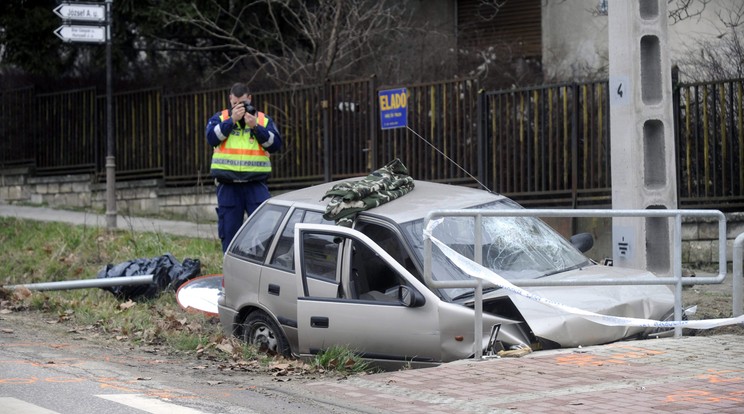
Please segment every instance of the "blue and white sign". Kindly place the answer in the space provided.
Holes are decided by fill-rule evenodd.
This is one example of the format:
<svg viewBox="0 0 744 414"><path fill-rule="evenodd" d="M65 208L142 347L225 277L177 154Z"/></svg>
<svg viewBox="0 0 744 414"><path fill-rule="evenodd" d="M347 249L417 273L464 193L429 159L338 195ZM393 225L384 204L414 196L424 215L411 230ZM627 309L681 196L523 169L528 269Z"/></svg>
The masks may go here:
<svg viewBox="0 0 744 414"><path fill-rule="evenodd" d="M379 91L378 98L380 109L381 129L387 129L407 127L407 101L408 97L406 88L401 88L392 90Z"/></svg>

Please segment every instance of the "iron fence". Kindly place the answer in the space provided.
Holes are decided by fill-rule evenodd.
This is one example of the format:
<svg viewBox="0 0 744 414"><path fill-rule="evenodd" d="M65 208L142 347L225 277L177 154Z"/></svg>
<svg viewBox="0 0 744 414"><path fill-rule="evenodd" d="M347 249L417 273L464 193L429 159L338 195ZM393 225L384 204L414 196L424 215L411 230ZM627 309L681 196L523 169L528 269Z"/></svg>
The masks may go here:
<svg viewBox="0 0 744 414"><path fill-rule="evenodd" d="M478 173L478 140L477 127L478 83L472 79L416 85L408 87L408 129L390 129L379 132L377 164L385 162L397 157L408 167L412 176L418 179L475 185L475 177Z"/></svg>
<svg viewBox="0 0 744 414"><path fill-rule="evenodd" d="M557 85L484 93L481 106L484 166L482 173L485 183L494 190L508 195L524 204L559 205L571 206L609 204L610 198L609 100L606 82Z"/></svg>
<svg viewBox="0 0 744 414"><path fill-rule="evenodd" d="M744 207L744 108L744 79L679 85L675 93L675 112L677 137L678 187L680 204L717 209L722 203L729 209Z"/></svg>
<svg viewBox="0 0 744 414"><path fill-rule="evenodd" d="M298 89L253 92L254 105L276 121L285 143L282 152L272 155L273 172L269 184L273 190L292 189L326 181L363 175L395 158L401 158L414 178L474 186L481 183L528 206L609 207L611 198L609 104L608 83L604 81L482 92L476 80L469 79L407 86L408 128L380 130L376 93L382 89L373 78L347 82L330 82ZM204 137L207 118L227 106L227 88L171 95L155 88L115 94L113 107L117 180L157 178L169 186L193 185L208 181L211 151ZM680 207L713 208L728 211L744 207L744 140L743 113L744 79L726 81L675 85L674 104L679 201ZM0 166L33 165L39 174L93 173L99 179L105 178L105 97L90 89L38 94L31 88L0 91Z"/></svg>
<svg viewBox="0 0 744 414"><path fill-rule="evenodd" d="M36 149L36 134L34 129L37 124L36 113L33 109L32 104L35 94L34 87L0 91L0 165L8 166L17 165L33 165L35 161Z"/></svg>

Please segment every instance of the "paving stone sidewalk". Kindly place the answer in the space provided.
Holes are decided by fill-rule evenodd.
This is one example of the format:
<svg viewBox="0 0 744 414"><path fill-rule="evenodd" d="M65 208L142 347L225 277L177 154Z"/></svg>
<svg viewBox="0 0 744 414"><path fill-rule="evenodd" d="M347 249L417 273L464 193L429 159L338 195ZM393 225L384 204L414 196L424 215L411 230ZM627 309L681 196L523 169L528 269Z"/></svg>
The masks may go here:
<svg viewBox="0 0 744 414"><path fill-rule="evenodd" d="M601 346L536 352L521 358L506 358L477 361L460 361L433 368L392 372L302 384L306 392L319 397L332 395L335 401L341 400L363 412L418 413L646 413L744 413L744 336L732 335L670 338L622 342Z"/></svg>

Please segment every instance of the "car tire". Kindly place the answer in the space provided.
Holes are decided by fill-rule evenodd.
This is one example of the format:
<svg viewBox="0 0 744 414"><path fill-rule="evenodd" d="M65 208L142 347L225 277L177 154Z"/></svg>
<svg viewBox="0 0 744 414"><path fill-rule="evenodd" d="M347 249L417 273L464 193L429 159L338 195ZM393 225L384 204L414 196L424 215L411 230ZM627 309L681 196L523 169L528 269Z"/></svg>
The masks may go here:
<svg viewBox="0 0 744 414"><path fill-rule="evenodd" d="M254 311L247 315L243 323L243 340L247 343L255 346L260 350L272 354L279 354L287 357L291 356L290 348L287 340L283 332L270 316L261 311Z"/></svg>

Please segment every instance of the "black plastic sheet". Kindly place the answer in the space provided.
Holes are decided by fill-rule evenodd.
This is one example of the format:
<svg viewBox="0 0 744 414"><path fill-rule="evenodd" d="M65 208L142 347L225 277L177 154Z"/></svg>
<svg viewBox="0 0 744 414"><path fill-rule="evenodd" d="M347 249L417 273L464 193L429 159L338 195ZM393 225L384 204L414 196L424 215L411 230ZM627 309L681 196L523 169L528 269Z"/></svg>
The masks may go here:
<svg viewBox="0 0 744 414"><path fill-rule="evenodd" d="M109 291L119 298L123 299L154 298L167 289L176 290L185 282L200 275L201 267L199 259L186 258L181 264L170 252L161 256L149 259L142 258L120 263L115 265L109 264L98 273L97 278L101 279L105 278L135 276L153 274L153 283L145 285L103 287L102 289Z"/></svg>

